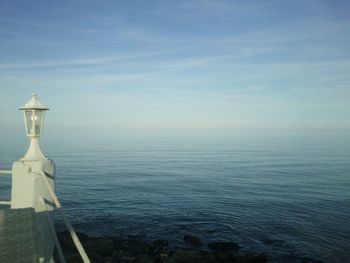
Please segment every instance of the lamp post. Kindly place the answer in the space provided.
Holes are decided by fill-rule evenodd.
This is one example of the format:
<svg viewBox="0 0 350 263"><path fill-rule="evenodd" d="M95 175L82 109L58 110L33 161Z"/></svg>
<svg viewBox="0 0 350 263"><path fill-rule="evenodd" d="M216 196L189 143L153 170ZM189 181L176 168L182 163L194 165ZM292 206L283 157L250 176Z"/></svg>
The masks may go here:
<svg viewBox="0 0 350 263"><path fill-rule="evenodd" d="M26 131L27 136L31 138L30 145L28 150L26 154L21 160L26 161L35 161L39 160L46 159L40 148L38 138L41 136L44 122L45 111L50 110L44 106L38 99L34 92L31 99L24 105L19 109L23 111L24 115Z"/></svg>
<svg viewBox="0 0 350 263"><path fill-rule="evenodd" d="M45 111L48 110L38 99L35 93L33 93L31 98L24 106L20 108L24 114L26 133L30 140L30 145L28 150L24 157L19 160L14 162L12 166L12 179L11 202L11 208L18 208L33 207L36 212L48 210L42 207L40 198L43 198L47 200L51 200L50 195L44 183L40 178L40 174L44 173L47 177L52 188L54 190L55 182L55 165L53 161L45 157L40 148L38 140L42 133Z"/></svg>
<svg viewBox="0 0 350 263"><path fill-rule="evenodd" d="M20 108L24 114L26 133L30 140L30 145L28 150L24 157L19 160L14 162L12 166L11 208L14 209L26 208L30 207L35 209L36 215L36 222L41 228L39 235L41 240L45 241L45 251L40 252L44 258L43 262L53 262L51 259L55 245L51 235L50 227L47 220L47 214L51 216L53 208L50 206L43 206L43 200L50 203L54 202L45 181L41 178L44 173L52 190L55 190L55 165L53 161L45 157L40 148L38 140L42 133L45 111L49 110L40 103L35 93L33 93L31 98L24 106Z"/></svg>

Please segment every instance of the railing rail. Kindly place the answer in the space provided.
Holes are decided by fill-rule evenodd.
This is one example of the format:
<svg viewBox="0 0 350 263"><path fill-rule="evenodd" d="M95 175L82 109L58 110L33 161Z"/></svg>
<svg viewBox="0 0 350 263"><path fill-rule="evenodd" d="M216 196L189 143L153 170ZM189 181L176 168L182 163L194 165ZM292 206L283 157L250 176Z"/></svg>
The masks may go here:
<svg viewBox="0 0 350 263"><path fill-rule="evenodd" d="M12 170L2 170L4 169L0 170L0 175L12 175ZM11 205L11 201L5 200L0 200L0 205Z"/></svg>
<svg viewBox="0 0 350 263"><path fill-rule="evenodd" d="M0 174L11 175L12 175L12 170L0 170Z"/></svg>
<svg viewBox="0 0 350 263"><path fill-rule="evenodd" d="M40 175L43 180L52 199L56 207L56 211L57 209L61 214L63 218L64 222L77 249L84 263L90 263L90 260L87 255L77 235L63 209L56 195L52 189L45 173L43 172L39 172Z"/></svg>

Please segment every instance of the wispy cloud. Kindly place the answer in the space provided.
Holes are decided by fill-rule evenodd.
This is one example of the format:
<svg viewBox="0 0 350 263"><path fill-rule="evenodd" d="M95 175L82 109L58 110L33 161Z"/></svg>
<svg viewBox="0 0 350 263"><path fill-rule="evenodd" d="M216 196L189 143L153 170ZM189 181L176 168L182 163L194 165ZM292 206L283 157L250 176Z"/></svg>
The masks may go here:
<svg viewBox="0 0 350 263"><path fill-rule="evenodd" d="M42 93L55 104L65 101L65 105L59 109L70 113L79 101L76 115L99 115L107 123L105 115L127 125L146 119L158 125L162 123L187 125L197 120L206 125L218 125L236 122L256 124L278 122L287 123L286 118L297 123L299 116L304 124L319 118L317 114L329 112L340 117L341 110L350 109L345 100L349 97L348 89L350 65L350 20L340 6L335 3L297 1L292 4L279 1L264 2L256 1L251 2L195 0L167 3L156 1L148 4L123 2L117 4L109 3L107 8L93 2L83 5L77 4L69 5L63 0L54 8L44 3L45 14L24 4L17 7L15 2L7 8L0 8L0 57L0 91L7 100L34 89ZM292 114L306 109L312 112L307 116ZM122 112L126 118L113 117L116 112Z"/></svg>

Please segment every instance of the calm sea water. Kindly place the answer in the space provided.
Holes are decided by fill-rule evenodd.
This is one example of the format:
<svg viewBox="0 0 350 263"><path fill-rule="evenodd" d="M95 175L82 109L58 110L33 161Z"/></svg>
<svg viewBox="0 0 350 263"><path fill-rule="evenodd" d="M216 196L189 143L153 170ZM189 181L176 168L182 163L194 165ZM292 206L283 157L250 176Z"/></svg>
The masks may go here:
<svg viewBox="0 0 350 263"><path fill-rule="evenodd" d="M350 132L314 131L278 131L208 130L135 130L111 129L107 130L89 129L54 130L47 129L41 141L43 150L57 165L57 192L76 229L95 235L139 235L147 239L167 238L174 244L181 245L183 234L195 234L207 242L215 240L228 240L238 242L244 249L267 253L272 261L286 255L304 256L332 262L350 262ZM21 129L0 129L0 169L10 167L12 161L24 156L28 143ZM0 178L0 199L9 198L10 179ZM59 229L63 223L57 218Z"/></svg>

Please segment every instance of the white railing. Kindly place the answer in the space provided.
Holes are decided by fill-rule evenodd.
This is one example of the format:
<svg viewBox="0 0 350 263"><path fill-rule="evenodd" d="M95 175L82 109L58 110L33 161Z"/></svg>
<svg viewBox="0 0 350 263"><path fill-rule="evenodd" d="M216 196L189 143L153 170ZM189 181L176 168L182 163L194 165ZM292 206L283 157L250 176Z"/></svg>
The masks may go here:
<svg viewBox="0 0 350 263"><path fill-rule="evenodd" d="M0 170L0 174L6 174L11 175L12 174L12 170Z"/></svg>
<svg viewBox="0 0 350 263"><path fill-rule="evenodd" d="M7 175L12 175L12 170L0 170L0 174ZM11 201L4 200L0 200L0 205L11 205Z"/></svg>
<svg viewBox="0 0 350 263"><path fill-rule="evenodd" d="M56 195L52 189L45 173L41 172L39 173L45 184L49 193L49 194L53 201L55 205L55 209L59 211L61 214L63 218L64 222L77 249L84 263L90 263L90 260L87 255L74 229L64 211ZM54 237L58 252L60 258L62 262L65 262L63 253L57 238L56 232L55 232L53 223L51 217L49 220L50 227ZM45 204L46 205L45 201L43 200L42 200ZM50 217L49 214L48 217Z"/></svg>
<svg viewBox="0 0 350 263"><path fill-rule="evenodd" d="M73 241L84 263L90 263L90 260L87 255L74 229L64 211L55 193L52 189L45 173L43 172L38 172L44 182L45 185L55 205L54 208L61 213L64 222ZM56 233L53 220L48 212L46 212L48 222L56 247L61 263L66 263L64 255ZM8 175L12 175L12 170L0 170L0 174ZM0 205L11 205L11 201L6 201L0 200ZM46 211L47 211L47 204L43 198L40 200Z"/></svg>

